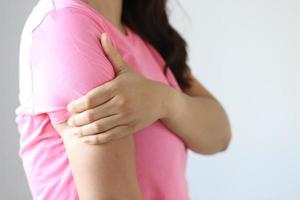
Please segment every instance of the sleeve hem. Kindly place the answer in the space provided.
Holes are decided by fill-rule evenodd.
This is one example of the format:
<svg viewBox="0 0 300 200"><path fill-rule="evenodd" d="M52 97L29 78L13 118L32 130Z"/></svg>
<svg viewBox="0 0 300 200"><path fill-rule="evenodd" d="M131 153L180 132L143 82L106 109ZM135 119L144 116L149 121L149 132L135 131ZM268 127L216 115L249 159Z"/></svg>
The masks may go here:
<svg viewBox="0 0 300 200"><path fill-rule="evenodd" d="M62 123L68 120L68 119L71 115L70 114L67 110L61 110L63 111L55 112L48 112L49 117L52 124L55 125Z"/></svg>

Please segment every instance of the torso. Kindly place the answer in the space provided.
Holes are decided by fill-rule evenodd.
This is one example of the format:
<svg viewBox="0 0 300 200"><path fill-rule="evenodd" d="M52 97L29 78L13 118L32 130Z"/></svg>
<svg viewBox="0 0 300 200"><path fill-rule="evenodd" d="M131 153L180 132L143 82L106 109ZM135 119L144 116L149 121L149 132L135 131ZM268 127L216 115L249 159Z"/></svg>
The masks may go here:
<svg viewBox="0 0 300 200"><path fill-rule="evenodd" d="M137 35L133 31L129 30L129 34L125 36L108 21L85 3L79 0L40 0L29 17L23 31L22 35L20 55L20 104L16 110L17 115L16 120L20 134L20 148L19 155L22 160L30 187L34 199L56 199L54 200L78 199L77 193L63 143L56 133L46 113L34 113L31 108L32 102L31 92L29 86L32 84L24 84L29 81L30 71L30 49L31 33L39 24L47 13L56 8L71 7L75 9L80 9L95 21L101 25L110 35L113 42L116 45L124 59L132 68L142 75L150 79L156 80L180 90L179 86L170 70L166 77L163 73L164 61L153 47L144 41ZM160 120L141 130L134 134L136 149L137 174L139 183L145 200L185 200L189 199L186 179L185 175L186 169L187 153L187 149L182 140L174 133L165 126Z"/></svg>

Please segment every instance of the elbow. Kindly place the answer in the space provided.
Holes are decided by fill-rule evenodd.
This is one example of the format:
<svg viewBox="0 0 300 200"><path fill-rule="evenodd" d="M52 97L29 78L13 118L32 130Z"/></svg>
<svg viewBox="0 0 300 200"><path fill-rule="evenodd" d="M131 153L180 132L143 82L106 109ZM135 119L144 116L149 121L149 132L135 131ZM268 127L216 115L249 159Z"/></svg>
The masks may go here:
<svg viewBox="0 0 300 200"><path fill-rule="evenodd" d="M226 128L223 134L222 135L222 147L221 152L225 151L229 148L232 138L232 134L231 127L229 121L228 122Z"/></svg>
<svg viewBox="0 0 300 200"><path fill-rule="evenodd" d="M219 141L217 143L216 141L215 150L211 152L213 153L211 154L214 154L224 152L229 148L232 138L232 135L230 130L226 131L225 131L221 134L220 135Z"/></svg>
<svg viewBox="0 0 300 200"><path fill-rule="evenodd" d="M189 146L189 149L198 154L207 155L213 155L219 153L224 152L229 148L232 138L232 136L231 131L225 131L219 134L219 137L215 138L215 140L210 142L208 142L205 144L201 142L200 142L201 144Z"/></svg>
<svg viewBox="0 0 300 200"><path fill-rule="evenodd" d="M225 132L223 137L221 147L222 147L219 152L223 152L227 150L229 147L232 139L232 135L231 131L226 131L228 132Z"/></svg>
<svg viewBox="0 0 300 200"><path fill-rule="evenodd" d="M212 154L224 152L229 148L232 138L232 134L230 125L228 122L224 127L222 131L220 130L219 129L219 133L215 135L218 135L215 140L214 145L210 145L215 147L210 154Z"/></svg>

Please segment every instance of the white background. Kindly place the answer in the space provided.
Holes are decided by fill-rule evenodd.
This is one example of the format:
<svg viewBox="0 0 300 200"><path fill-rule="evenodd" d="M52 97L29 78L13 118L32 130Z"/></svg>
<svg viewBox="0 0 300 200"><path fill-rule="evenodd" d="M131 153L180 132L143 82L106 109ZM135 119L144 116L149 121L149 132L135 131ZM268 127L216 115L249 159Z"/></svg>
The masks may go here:
<svg viewBox="0 0 300 200"><path fill-rule="evenodd" d="M229 0L176 0L171 0L170 12L172 23L177 27L186 39L189 45L189 63L198 79L221 101L228 113L232 124L233 138L230 148L224 153L213 156L189 155L188 176L192 200L300 200L300 93L299 89L300 83L299 75L300 71L300 0L241 0L237 1ZM1 37L0 54L1 58L0 79L1 98L0 171L0 200L29 200L31 197L21 164L17 154L18 146L18 135L14 118L14 110L17 104L17 92L18 83L17 70L19 38L23 24L36 0L11 0L0 2Z"/></svg>
<svg viewBox="0 0 300 200"><path fill-rule="evenodd" d="M172 1L170 12L173 23L185 37L189 45L189 63L197 77L223 104L229 115L232 124L233 138L231 145L227 152L213 156L205 156L190 154L188 174L192 199L219 200L300 200L300 54L300 1L294 0L241 0L237 1L229 0L183 0L181 1Z"/></svg>

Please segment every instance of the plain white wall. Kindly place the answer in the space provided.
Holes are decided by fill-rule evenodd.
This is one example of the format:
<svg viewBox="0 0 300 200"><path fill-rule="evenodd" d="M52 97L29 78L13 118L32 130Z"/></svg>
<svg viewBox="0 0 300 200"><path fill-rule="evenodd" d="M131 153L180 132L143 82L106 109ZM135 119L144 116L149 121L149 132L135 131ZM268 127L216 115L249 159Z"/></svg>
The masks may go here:
<svg viewBox="0 0 300 200"><path fill-rule="evenodd" d="M215 94L225 107L231 119L233 131L233 138L231 146L226 153L210 156L190 155L188 170L188 178L190 182L190 191L192 200L300 200L300 105L299 77L300 67L300 0L241 0L237 1L227 0L178 0L183 9L179 7L175 0L171 0L171 20L184 36L189 44L190 65L198 78L207 88ZM14 110L17 103L17 71L19 36L24 22L36 0L12 0L0 2L1 37L0 54L2 64L0 70L1 106L0 185L0 200L30 200L30 195L21 164L17 154L18 148L18 136L14 119Z"/></svg>
<svg viewBox="0 0 300 200"><path fill-rule="evenodd" d="M34 4L33 0L0 0L0 60L1 64L0 71L0 89L1 93L0 100L0 200L30 200L31 198L28 185L25 179L25 175L18 155L19 141L19 135L17 131L17 127L15 121L15 109L18 103L18 54L20 35L26 18Z"/></svg>
<svg viewBox="0 0 300 200"><path fill-rule="evenodd" d="M300 0L294 0L184 0L171 2L171 18L173 23L185 37L189 45L189 63L197 77L224 105L231 119L233 134L232 144L226 153L213 156L190 155L188 174L192 199L198 200L267 200L293 200L300 199L300 73ZM178 1L182 8L178 7Z"/></svg>

